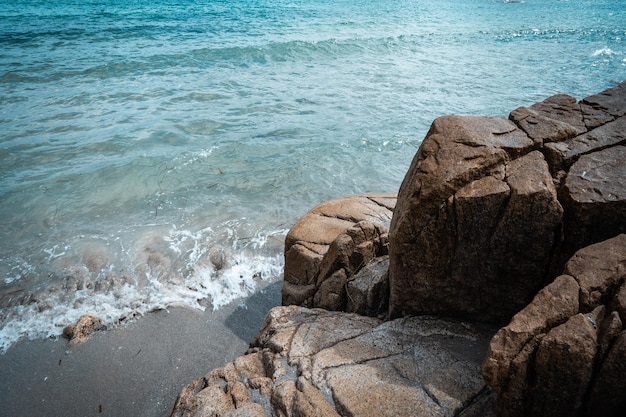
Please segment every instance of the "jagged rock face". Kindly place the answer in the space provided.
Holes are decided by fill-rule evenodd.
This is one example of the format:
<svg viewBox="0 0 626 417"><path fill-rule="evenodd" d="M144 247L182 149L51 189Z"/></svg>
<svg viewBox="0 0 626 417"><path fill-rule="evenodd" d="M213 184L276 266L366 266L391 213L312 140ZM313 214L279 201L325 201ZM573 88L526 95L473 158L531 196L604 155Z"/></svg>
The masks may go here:
<svg viewBox="0 0 626 417"><path fill-rule="evenodd" d="M401 186L390 230L390 279L392 316L402 316L408 314L438 314L490 321L506 320L526 305L543 285L551 253L556 243L562 212L547 164L540 152L533 151L534 141L506 119L466 117L442 117L434 122Z"/></svg>
<svg viewBox="0 0 626 417"><path fill-rule="evenodd" d="M376 316L383 312L387 312L389 294L388 281L388 271L389 261L388 256L383 256L375 259L361 269L347 282L346 291L346 304L345 311L368 316Z"/></svg>
<svg viewBox="0 0 626 417"><path fill-rule="evenodd" d="M565 262L579 249L626 232L626 177L624 171L626 136L626 81L616 87L586 98L577 103L573 98L557 100L563 104L550 111L544 111L542 120L535 120L530 128L520 116L524 108L512 112L510 117L531 136L534 129L548 131L553 123L559 123L571 134L561 136L556 132L538 143L539 148L545 156L559 190L559 200L564 208L563 241L555 255L553 275L560 273ZM555 101L551 98L530 108L546 107L544 103Z"/></svg>
<svg viewBox="0 0 626 417"><path fill-rule="evenodd" d="M533 140L536 145L541 146L545 143L562 141L586 132L587 130L580 107L575 98L565 94L559 94L549 98L528 108L522 107L515 110L510 114L510 119L518 125Z"/></svg>
<svg viewBox="0 0 626 417"><path fill-rule="evenodd" d="M359 315L292 306L273 308L247 354L187 386L179 396L172 417L205 415L226 416L368 416L446 416L457 415L486 417L492 415L485 405L491 395L480 375L480 360L494 329L489 327L427 317L404 318L386 322Z"/></svg>
<svg viewBox="0 0 626 417"><path fill-rule="evenodd" d="M578 102L568 95L553 96L528 108L522 107L512 112L508 119L447 116L435 120L414 159L400 189L389 232L389 255L390 314L395 317L411 314L436 314L496 322L506 322L530 301L537 292L559 274L565 262L576 250L626 231L626 210L624 165L626 154L626 82L616 87Z"/></svg>
<svg viewBox="0 0 626 417"><path fill-rule="evenodd" d="M346 291L347 285L358 271L374 259L387 254L388 229L396 199L396 194L369 194L340 198L321 204L310 211L294 225L287 235L285 243L285 261L284 280L282 292L283 305L299 305L309 307L319 307L331 310L345 310L350 297ZM371 311L372 316L381 311Z"/></svg>
<svg viewBox="0 0 626 417"><path fill-rule="evenodd" d="M516 108L507 119L447 116L435 120L397 194L356 196L333 200L314 208L293 227L286 238L283 303L349 311L360 315L291 306L272 310L248 354L185 387L178 399L172 416L328 416L413 415L475 417L494 416L493 396L497 394L497 416L626 416L626 330L622 327L626 314L626 83L579 101L567 95L557 95L529 107ZM485 386L477 371L493 328L413 314L432 314L486 322L511 322L492 337L481 375L494 392ZM391 317L405 316L382 323L388 304Z"/></svg>
<svg viewBox="0 0 626 417"><path fill-rule="evenodd" d="M579 250L566 265L564 273L539 292L529 305L513 317L512 321L494 336L483 364L483 374L486 381L498 394L497 407L499 416L623 416L626 411L626 381L624 377L626 370L626 332L622 324L626 318L626 235L622 234L614 238Z"/></svg>
<svg viewBox="0 0 626 417"><path fill-rule="evenodd" d="M606 149L581 156L571 167L561 190L561 200L566 208L566 215L564 219L565 240L562 250L562 257L567 258L575 251L590 244L604 240L614 236L618 233L626 233L626 146L614 146ZM626 142L626 117L622 117L624 126L621 132L623 142Z"/></svg>

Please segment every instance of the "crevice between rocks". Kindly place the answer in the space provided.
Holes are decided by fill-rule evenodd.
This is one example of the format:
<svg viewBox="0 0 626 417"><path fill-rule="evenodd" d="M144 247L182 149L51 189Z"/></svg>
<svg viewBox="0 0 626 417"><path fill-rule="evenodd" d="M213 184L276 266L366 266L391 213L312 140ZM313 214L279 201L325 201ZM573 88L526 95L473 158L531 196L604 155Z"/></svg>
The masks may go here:
<svg viewBox="0 0 626 417"><path fill-rule="evenodd" d="M343 221L351 222L355 224L361 221L362 221L362 219L358 219L354 217L349 216L335 215L329 215L325 213L317 213L318 216L326 218L342 220Z"/></svg>
<svg viewBox="0 0 626 417"><path fill-rule="evenodd" d="M442 405L433 393L431 393L429 389L426 387L420 384L419 383L419 388L420 388L422 392L424 392L429 399L433 402L441 409L445 408Z"/></svg>
<svg viewBox="0 0 626 417"><path fill-rule="evenodd" d="M583 156L589 155L608 149L618 146L622 146L626 145L626 138L618 142L601 146L594 148L588 150L572 156L568 161L563 160L564 167L567 171Z"/></svg>
<svg viewBox="0 0 626 417"><path fill-rule="evenodd" d="M488 396L492 392L490 388L485 384L482 389L471 398L467 402L462 405L462 407L453 414L452 417L462 417L463 413L464 413L470 408L474 405L478 403L481 399Z"/></svg>
<svg viewBox="0 0 626 417"><path fill-rule="evenodd" d="M394 208L393 206L391 207L387 205L383 204L379 201L377 201L377 198L368 196L365 196L367 199L380 207L381 207L390 211L393 212ZM391 198L393 197L381 197L378 199L384 199Z"/></svg>

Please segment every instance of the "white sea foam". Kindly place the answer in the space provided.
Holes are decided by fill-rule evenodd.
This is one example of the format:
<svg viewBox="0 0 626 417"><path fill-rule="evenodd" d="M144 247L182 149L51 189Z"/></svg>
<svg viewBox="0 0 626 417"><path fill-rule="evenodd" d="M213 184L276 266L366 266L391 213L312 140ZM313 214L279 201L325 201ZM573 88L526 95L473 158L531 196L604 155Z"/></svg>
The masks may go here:
<svg viewBox="0 0 626 417"><path fill-rule="evenodd" d="M594 51L593 56L611 56L615 54L615 51L607 47L599 49L598 49Z"/></svg>
<svg viewBox="0 0 626 417"><path fill-rule="evenodd" d="M56 283L40 291L26 294L18 291L13 295L18 301L12 303L6 295L4 302L10 305L0 310L0 352L4 352L20 338L36 339L60 336L65 326L76 321L84 314L90 314L101 319L106 326L111 328L158 309L166 309L171 306L185 306L201 310L211 307L217 309L254 292L260 282L279 278L283 265L282 255L262 253L270 236L284 236L285 230L257 234L243 245L236 239L232 239L229 245L210 243L215 234L211 227L195 232L173 228L166 235L148 234L138 241L136 247L126 251L134 263L131 268L122 268L112 263L104 245L89 244L81 248L80 263L70 248L61 249L56 245L44 251L64 275Z"/></svg>

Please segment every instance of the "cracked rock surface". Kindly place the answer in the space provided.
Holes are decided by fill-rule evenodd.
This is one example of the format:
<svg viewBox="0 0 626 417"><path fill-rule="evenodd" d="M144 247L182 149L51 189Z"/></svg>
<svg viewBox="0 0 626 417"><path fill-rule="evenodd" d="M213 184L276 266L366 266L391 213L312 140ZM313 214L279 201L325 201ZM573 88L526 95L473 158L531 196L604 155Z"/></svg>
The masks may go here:
<svg viewBox="0 0 626 417"><path fill-rule="evenodd" d="M544 285L545 275L557 239L563 211L545 159L541 153L533 150L533 141L511 121L497 118L447 116L435 120L401 186L390 230L390 262L391 314L396 317L411 314L439 314L495 322L506 320L526 305L537 291Z"/></svg>
<svg viewBox="0 0 626 417"><path fill-rule="evenodd" d="M490 416L483 403L492 395L480 375L480 363L488 342L495 331L494 327L428 317L404 318L383 322L375 318L348 313L290 306L271 309L262 329L252 344L248 354L188 385L179 396L172 416L203 415L238 416L456 416Z"/></svg>
<svg viewBox="0 0 626 417"><path fill-rule="evenodd" d="M626 315L626 235L622 235L579 250L566 265L564 273L540 291L530 304L514 316L510 323L498 331L491 342L483 366L484 379L498 394L497 408L499 416L622 416L626 411L626 383L624 377L626 370L626 331L622 328Z"/></svg>
<svg viewBox="0 0 626 417"><path fill-rule="evenodd" d="M507 119L500 118L447 116L436 119L418 151L400 188L389 232L389 263L390 313L393 318L412 314L435 314L503 324L529 303L537 292L561 273L564 263L579 249L626 232L626 81L617 86L577 102L575 98L564 94L553 96L539 103L514 110Z"/></svg>
<svg viewBox="0 0 626 417"><path fill-rule="evenodd" d="M285 240L285 269L281 307L273 308L247 354L191 383L180 394L172 416L496 416L626 416L626 331L623 326L626 312L626 86L626 82L579 101L562 93L534 105L513 110L508 118L444 116L435 120L415 157L397 194L370 194L335 199L314 208L292 227Z"/></svg>
<svg viewBox="0 0 626 417"><path fill-rule="evenodd" d="M388 237L388 230L396 200L396 194L366 194L339 198L324 203L311 210L292 227L285 240L285 263L282 296L283 305L299 305L309 307L318 307L338 311L345 311L351 296L346 291L347 284L360 269L376 258L387 255ZM381 312L375 309L370 312L374 315Z"/></svg>

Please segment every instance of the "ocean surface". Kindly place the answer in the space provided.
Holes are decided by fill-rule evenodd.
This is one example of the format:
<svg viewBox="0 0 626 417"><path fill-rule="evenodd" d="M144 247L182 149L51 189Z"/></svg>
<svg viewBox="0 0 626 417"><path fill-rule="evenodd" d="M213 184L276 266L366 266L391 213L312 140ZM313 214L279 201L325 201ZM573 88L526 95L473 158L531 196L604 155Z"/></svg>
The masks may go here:
<svg viewBox="0 0 626 417"><path fill-rule="evenodd" d="M530 105L555 93L568 93L580 99L626 80L626 8L623 0L375 0L132 0L0 0L0 353L21 338L58 337L64 327L86 312L99 317L111 328L153 311L175 305L214 309L241 298L282 277L284 235L299 217L316 205L333 197L366 192L395 192L432 120L444 114L507 116L515 107Z"/></svg>

